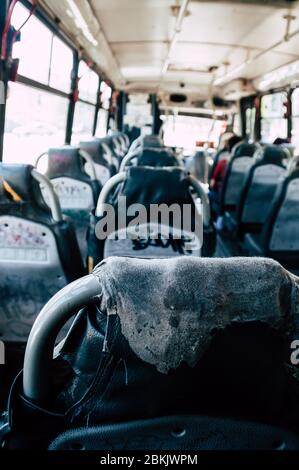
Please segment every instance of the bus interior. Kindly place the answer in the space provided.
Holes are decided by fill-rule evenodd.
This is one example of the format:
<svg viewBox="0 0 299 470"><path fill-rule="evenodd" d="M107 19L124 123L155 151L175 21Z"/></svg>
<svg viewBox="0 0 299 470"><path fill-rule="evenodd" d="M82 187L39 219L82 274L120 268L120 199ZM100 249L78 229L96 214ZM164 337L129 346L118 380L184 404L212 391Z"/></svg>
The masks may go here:
<svg viewBox="0 0 299 470"><path fill-rule="evenodd" d="M237 0L0 0L0 448L9 450L104 451L299 450L299 1Z"/></svg>

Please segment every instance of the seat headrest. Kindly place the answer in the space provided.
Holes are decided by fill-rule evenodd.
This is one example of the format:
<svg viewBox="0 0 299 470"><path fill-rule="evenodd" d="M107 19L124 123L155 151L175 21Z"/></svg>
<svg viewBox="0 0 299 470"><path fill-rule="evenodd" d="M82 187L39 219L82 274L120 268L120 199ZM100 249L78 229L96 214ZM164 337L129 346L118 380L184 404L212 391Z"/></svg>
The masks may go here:
<svg viewBox="0 0 299 470"><path fill-rule="evenodd" d="M183 204L193 203L189 190L189 183L184 172L181 168L174 167L160 168L144 167L139 166L128 168L127 177L120 194L127 197L127 204L139 203L147 206L150 204L160 204L164 203L170 205L174 203Z"/></svg>
<svg viewBox="0 0 299 470"><path fill-rule="evenodd" d="M259 151L257 151L255 158L257 163L262 164L273 164L282 165L283 161L288 158L288 153L287 149L283 148L282 146L272 145L268 145L264 147Z"/></svg>
<svg viewBox="0 0 299 470"><path fill-rule="evenodd" d="M160 137L156 135L145 135L142 139L142 146L145 148L152 147L162 147L163 145L163 143Z"/></svg>
<svg viewBox="0 0 299 470"><path fill-rule="evenodd" d="M101 141L98 139L91 139L93 140L84 141L80 141L79 145L80 149L81 149L89 153L89 154L93 159L96 164L103 156L103 149Z"/></svg>
<svg viewBox="0 0 299 470"><path fill-rule="evenodd" d="M171 150L163 148L143 148L140 152L138 158L138 166L164 167L169 167L178 166L178 161L177 159Z"/></svg>
<svg viewBox="0 0 299 470"><path fill-rule="evenodd" d="M42 195L39 183L32 177L33 166L24 164L16 164L0 163L0 174L1 196L6 197L2 201L4 204L9 203L29 202L31 206L37 206L40 208L49 212L49 208L46 204Z"/></svg>
<svg viewBox="0 0 299 470"><path fill-rule="evenodd" d="M238 144L234 147L233 157L241 157L243 156L252 157L257 149L258 148L256 144L252 144L244 142L242 142Z"/></svg>
<svg viewBox="0 0 299 470"><path fill-rule="evenodd" d="M108 315L118 315L121 323L121 331L133 351L142 361L152 364L161 374L177 368L182 362L186 362L190 367L194 367L211 340L216 328L222 330L235 322L244 323L256 321L265 323L287 336L290 331L298 333L298 323L296 319L299 299L299 279L292 275L274 260L263 258L234 258L222 259L187 257L154 260L118 257L112 257L103 261L95 268L94 273L99 279L102 294L100 310Z"/></svg>
<svg viewBox="0 0 299 470"><path fill-rule="evenodd" d="M60 177L68 177L80 180L86 181L90 179L84 171L82 158L80 155L78 147L68 146L62 146L64 147L50 148L48 152L48 166L47 175L49 179Z"/></svg>

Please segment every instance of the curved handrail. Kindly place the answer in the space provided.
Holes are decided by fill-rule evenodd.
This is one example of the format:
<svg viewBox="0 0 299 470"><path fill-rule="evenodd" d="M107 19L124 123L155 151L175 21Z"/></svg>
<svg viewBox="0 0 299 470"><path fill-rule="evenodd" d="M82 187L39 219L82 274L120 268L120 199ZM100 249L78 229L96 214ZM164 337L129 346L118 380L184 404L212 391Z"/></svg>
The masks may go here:
<svg viewBox="0 0 299 470"><path fill-rule="evenodd" d="M93 180L97 180L95 166L93 159L89 153L84 150L79 149L79 154L90 166L91 172L90 178Z"/></svg>
<svg viewBox="0 0 299 470"><path fill-rule="evenodd" d="M104 206L112 189L120 183L125 181L127 176L126 172L121 172L117 174L116 174L105 183L100 193L98 200L96 209L95 214L97 217L101 217L103 214L104 210Z"/></svg>
<svg viewBox="0 0 299 470"><path fill-rule="evenodd" d="M53 352L57 335L64 324L80 309L92 303L101 292L99 281L95 275L90 274L69 284L52 297L43 308L33 324L28 340L25 353L23 375L23 388L24 394L28 399L37 404L43 406L47 406L50 393L50 377L49 372L53 356Z"/></svg>
<svg viewBox="0 0 299 470"><path fill-rule="evenodd" d="M128 152L122 160L120 165L119 172L123 172L128 165L129 161L136 157L138 154L139 153L135 151L133 152Z"/></svg>
<svg viewBox="0 0 299 470"><path fill-rule="evenodd" d="M201 200L202 201L203 209L203 223L205 226L209 226L211 218L210 204L208 196L205 190L205 189L204 185L193 176L192 175L188 175L188 179L190 184L194 189Z"/></svg>
<svg viewBox="0 0 299 470"><path fill-rule="evenodd" d="M35 163L35 167L37 168L37 166L40 160L44 155L48 155L48 151L46 151L44 152L38 156Z"/></svg>
<svg viewBox="0 0 299 470"><path fill-rule="evenodd" d="M49 207L50 207L53 219L57 222L61 222L63 219L59 199L56 193L50 180L46 176L41 174L37 170L33 169L31 173L32 176L37 182L45 187L49 196Z"/></svg>

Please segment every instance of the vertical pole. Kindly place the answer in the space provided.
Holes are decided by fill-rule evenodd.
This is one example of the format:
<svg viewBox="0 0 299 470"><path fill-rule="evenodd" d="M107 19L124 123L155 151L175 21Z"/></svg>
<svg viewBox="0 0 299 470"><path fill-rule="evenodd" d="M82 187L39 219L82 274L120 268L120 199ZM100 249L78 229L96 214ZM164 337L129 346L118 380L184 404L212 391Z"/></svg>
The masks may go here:
<svg viewBox="0 0 299 470"><path fill-rule="evenodd" d="M108 115L106 131L107 135L110 128L110 118L112 117L112 113L113 95L114 90L112 86L111 88L111 95L109 101L109 106Z"/></svg>
<svg viewBox="0 0 299 470"><path fill-rule="evenodd" d="M0 162L3 158L3 145L5 125L5 120L6 104L8 84L8 73L7 60L0 62ZM2 0L0 3L0 39L2 36L4 29L7 13L9 3L8 0ZM1 50L1 40L0 42L0 52Z"/></svg>
<svg viewBox="0 0 299 470"><path fill-rule="evenodd" d="M73 68L71 78L71 90L69 99L69 103L67 117L67 119L65 141L66 145L71 143L72 133L73 124L76 101L78 75L79 65L79 57L77 52L75 50L73 58Z"/></svg>
<svg viewBox="0 0 299 470"><path fill-rule="evenodd" d="M294 90L292 88L287 94L287 121L288 127L287 132L287 136L290 142L291 142L292 136L292 123L293 125L292 118L292 94Z"/></svg>
<svg viewBox="0 0 299 470"><path fill-rule="evenodd" d="M98 116L100 108L100 93L101 83L102 81L100 77L99 78L99 82L98 86L97 99L95 110L95 114L94 118L93 129L92 135L95 136L97 128L98 118Z"/></svg>
<svg viewBox="0 0 299 470"><path fill-rule="evenodd" d="M123 131L124 125L124 117L126 105L126 93L123 91L122 90L119 94L118 98L117 107L117 129L121 132Z"/></svg>

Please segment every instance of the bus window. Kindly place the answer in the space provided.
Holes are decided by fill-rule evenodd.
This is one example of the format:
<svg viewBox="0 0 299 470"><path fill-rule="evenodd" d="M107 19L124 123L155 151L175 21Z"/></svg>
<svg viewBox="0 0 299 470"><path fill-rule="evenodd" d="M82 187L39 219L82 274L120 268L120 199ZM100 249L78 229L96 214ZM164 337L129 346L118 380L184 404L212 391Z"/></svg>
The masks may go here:
<svg viewBox="0 0 299 470"><path fill-rule="evenodd" d="M9 94L7 102L4 141L4 161L11 163L25 163L34 164L38 156L52 146L63 145L65 138L66 119L68 108L68 99L25 85L18 83L11 83L9 86Z"/></svg>
<svg viewBox="0 0 299 470"><path fill-rule="evenodd" d="M241 121L240 116L239 114L235 114L233 118L233 132L237 135L241 135Z"/></svg>
<svg viewBox="0 0 299 470"><path fill-rule="evenodd" d="M292 144L294 144L296 152L298 152L299 150L299 88L298 88L293 91L292 96Z"/></svg>
<svg viewBox="0 0 299 470"><path fill-rule="evenodd" d="M34 164L38 156L52 146L62 145L65 141L66 124L73 63L73 51L47 28L40 20L33 16L25 25L22 31L21 42L15 44L13 55L20 58L19 74L16 83L9 82L8 96L6 110L3 160L7 162L18 162ZM13 23L17 29L28 15L28 9L22 5L18 4L14 12ZM34 87L30 80L34 80Z"/></svg>
<svg viewBox="0 0 299 470"><path fill-rule="evenodd" d="M111 88L106 82L102 81L100 86L101 100L101 107L98 113L97 125L96 134L97 137L103 137L107 134L108 120L109 114L110 100L112 92Z"/></svg>
<svg viewBox="0 0 299 470"><path fill-rule="evenodd" d="M210 118L176 115L167 116L165 115L161 117L164 121L163 129L164 135L164 143L168 146L175 146L190 150L194 149L197 141L208 142L206 141L213 142L216 147L223 129L223 125L224 121L220 120L214 120Z"/></svg>
<svg viewBox="0 0 299 470"><path fill-rule="evenodd" d="M82 140L90 138L93 134L93 130L96 110L96 106L98 98L99 78L97 74L91 69L88 66L84 61L80 61L79 70L79 100L76 104L75 109L73 125L72 144L78 144Z"/></svg>
<svg viewBox="0 0 299 470"><path fill-rule="evenodd" d="M20 61L18 72L19 74L35 80L46 85L49 85L49 75L51 59L51 53L53 34L43 23L34 16L33 16L22 29L21 37L21 41L15 44L13 53L14 57L18 57ZM17 29L25 20L28 16L28 9L19 3L15 7L12 19L13 26Z"/></svg>
<svg viewBox="0 0 299 470"><path fill-rule="evenodd" d="M285 102L287 97L285 92L280 92L262 96L261 102L261 138L262 142L267 143L272 143L277 137L283 138L287 138L288 131L287 120L285 116L286 111L285 108Z"/></svg>
<svg viewBox="0 0 299 470"><path fill-rule="evenodd" d="M246 118L246 129L245 127L246 132L246 136L249 141L254 141L254 136L255 138L254 132L255 126L256 110L253 106L253 108L247 108L246 111L245 120Z"/></svg>

